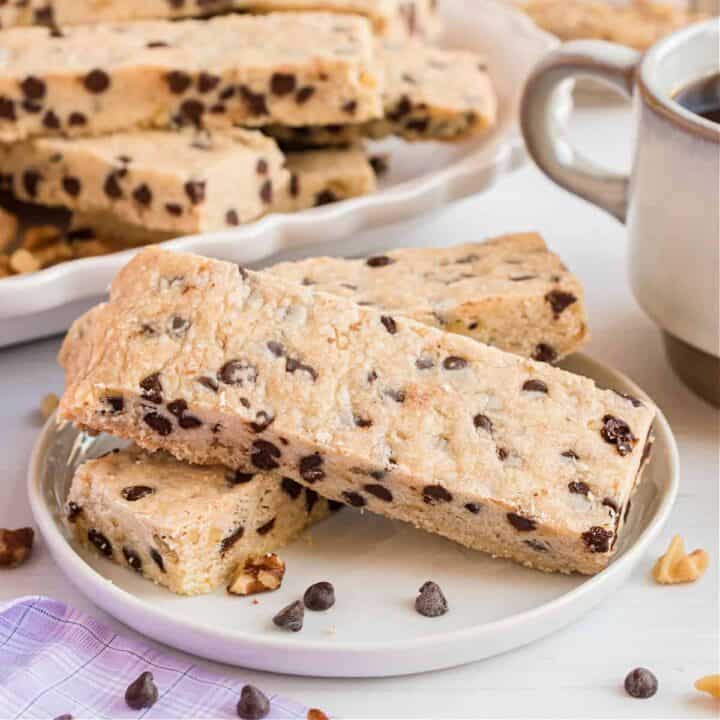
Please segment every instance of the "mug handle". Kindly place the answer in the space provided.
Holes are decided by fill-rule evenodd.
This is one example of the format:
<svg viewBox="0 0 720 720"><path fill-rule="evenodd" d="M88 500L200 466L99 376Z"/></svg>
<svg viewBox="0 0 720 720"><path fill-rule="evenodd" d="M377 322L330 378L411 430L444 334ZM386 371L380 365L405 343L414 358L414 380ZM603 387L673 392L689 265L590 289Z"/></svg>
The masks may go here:
<svg viewBox="0 0 720 720"><path fill-rule="evenodd" d="M627 217L629 176L611 172L591 162L580 154L564 137L553 109L553 99L560 83L582 76L594 78L612 86L628 97L632 97L637 67L641 57L640 53L620 45L599 41L573 41L565 44L549 54L535 69L527 82L521 104L521 125L528 151L541 170L557 184L602 208L624 223Z"/></svg>

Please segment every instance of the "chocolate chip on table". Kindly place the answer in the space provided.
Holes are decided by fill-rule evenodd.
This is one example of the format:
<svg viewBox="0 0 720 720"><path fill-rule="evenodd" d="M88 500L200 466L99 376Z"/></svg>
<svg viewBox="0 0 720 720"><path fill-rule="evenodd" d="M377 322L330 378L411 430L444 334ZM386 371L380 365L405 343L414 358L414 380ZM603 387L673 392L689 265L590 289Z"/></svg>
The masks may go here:
<svg viewBox="0 0 720 720"><path fill-rule="evenodd" d="M294 632L298 632L303 628L304 612L304 607L302 601L295 601L284 608L273 617L273 623L278 627Z"/></svg>
<svg viewBox="0 0 720 720"><path fill-rule="evenodd" d="M468 363L466 359L461 357L455 356L449 356L443 360L443 368L450 371L459 370L466 368Z"/></svg>
<svg viewBox="0 0 720 720"><path fill-rule="evenodd" d="M568 307L577 301L577 297L571 293L559 290L552 290L545 295L545 299L550 305L555 319L558 319L562 312Z"/></svg>
<svg viewBox="0 0 720 720"><path fill-rule="evenodd" d="M122 551L128 566L137 572L142 572L142 560L138 554L133 550L127 546L123 546Z"/></svg>
<svg viewBox="0 0 720 720"><path fill-rule="evenodd" d="M587 548L593 553L603 553L608 551L610 547L610 542L613 537L613 532L598 526L594 526L581 535L583 541Z"/></svg>
<svg viewBox="0 0 720 720"><path fill-rule="evenodd" d="M170 435L172 431L172 424L170 420L164 416L154 411L145 414L143 417L143 421L156 432L163 437Z"/></svg>
<svg viewBox="0 0 720 720"><path fill-rule="evenodd" d="M32 550L34 539L34 532L32 528L26 527L12 530L0 528L0 568L16 568L23 564L29 557Z"/></svg>
<svg viewBox="0 0 720 720"><path fill-rule="evenodd" d="M448 603L440 587L434 581L428 581L423 584L419 590L419 594L415 601L415 608L418 613L426 617L438 617L444 615L448 610Z"/></svg>
<svg viewBox="0 0 720 720"><path fill-rule="evenodd" d="M366 265L372 268L376 268L385 267L395 262L395 260L387 256L376 256L367 258Z"/></svg>
<svg viewBox="0 0 720 720"><path fill-rule="evenodd" d="M587 496L590 490L589 486L585 482L579 481L572 481L568 483L568 488L570 493L579 494Z"/></svg>
<svg viewBox="0 0 720 720"><path fill-rule="evenodd" d="M325 611L332 607L335 603L335 593L333 585L329 582L325 581L314 583L314 584L307 588L304 594L303 601L306 608L312 611Z"/></svg>
<svg viewBox="0 0 720 720"><path fill-rule="evenodd" d="M535 379L531 379L526 381L525 381L522 387L522 390L528 392L536 392L546 394L548 393L548 387L543 381Z"/></svg>
<svg viewBox="0 0 720 720"><path fill-rule="evenodd" d="M254 466L261 470L267 471L276 469L280 466L276 459L281 457L281 452L279 448L269 441L263 440L255 440L252 446L251 461Z"/></svg>
<svg viewBox="0 0 720 720"><path fill-rule="evenodd" d="M552 363L558 359L558 353L554 348L548 344L540 342L542 343L537 344L532 354L532 359L541 362Z"/></svg>
<svg viewBox="0 0 720 720"><path fill-rule="evenodd" d="M363 507L368 503L365 499L360 493L352 491L345 491L341 494L347 504L353 507L357 507L358 508Z"/></svg>
<svg viewBox="0 0 720 720"><path fill-rule="evenodd" d="M450 502L453 498L452 494L445 488L441 485L429 485L424 487L422 492L423 496L423 500L426 504L433 505L442 502Z"/></svg>
<svg viewBox="0 0 720 720"><path fill-rule="evenodd" d="M125 694L125 699L126 703L131 709L138 710L149 708L153 706L158 700L158 689L155 684L152 673L146 670L132 683L128 687Z"/></svg>
<svg viewBox="0 0 720 720"><path fill-rule="evenodd" d="M506 516L511 525L520 532L529 532L537 528L537 522L534 520L515 513L509 512Z"/></svg>
<svg viewBox="0 0 720 720"><path fill-rule="evenodd" d="M630 696L640 699L646 699L655 695L658 689L658 681L655 675L649 670L645 668L639 667L629 672L625 678L624 683L625 690Z"/></svg>
<svg viewBox="0 0 720 720"><path fill-rule="evenodd" d="M483 414L476 414L473 419L474 428L481 429L491 434L492 434L493 430L493 424L489 417Z"/></svg>
<svg viewBox="0 0 720 720"><path fill-rule="evenodd" d="M94 529L89 529L87 535L89 542L97 548L99 552L107 557L111 557L113 553L112 546L109 540L100 532Z"/></svg>
<svg viewBox="0 0 720 720"><path fill-rule="evenodd" d="M363 486L364 490L375 497L386 502L393 502L393 497L392 492L385 486L377 484L367 484Z"/></svg>
<svg viewBox="0 0 720 720"><path fill-rule="evenodd" d="M607 443L615 445L619 455L624 456L631 453L637 441L629 426L626 422L619 418L610 414L606 414L602 419L603 426L600 431L601 436Z"/></svg>
<svg viewBox="0 0 720 720"><path fill-rule="evenodd" d="M132 486L128 486L122 489L121 494L124 499L129 502L135 502L147 496L155 493L155 489L149 486L143 485L136 485Z"/></svg>
<svg viewBox="0 0 720 720"><path fill-rule="evenodd" d="M105 91L109 88L111 81L109 75L104 71L100 69L94 69L86 75L83 81L83 85L88 92L95 94L99 94Z"/></svg>
<svg viewBox="0 0 720 720"><path fill-rule="evenodd" d="M258 689L251 685L246 685L242 688L240 697L236 709L238 717L244 720L261 720L269 714L270 710L270 703L267 697Z"/></svg>

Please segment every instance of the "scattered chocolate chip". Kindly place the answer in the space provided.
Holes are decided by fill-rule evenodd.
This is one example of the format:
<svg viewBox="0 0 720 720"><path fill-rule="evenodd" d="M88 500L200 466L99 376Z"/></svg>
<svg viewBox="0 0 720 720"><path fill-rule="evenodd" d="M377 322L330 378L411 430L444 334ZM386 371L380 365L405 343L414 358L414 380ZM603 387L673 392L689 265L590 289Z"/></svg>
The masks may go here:
<svg viewBox="0 0 720 720"><path fill-rule="evenodd" d="M258 372L255 366L243 360L236 359L231 360L224 364L218 373L218 380L225 384L243 386L245 383L252 384L256 383Z"/></svg>
<svg viewBox="0 0 720 720"><path fill-rule="evenodd" d="M572 481L568 483L568 488L570 493L579 494L587 496L590 491L589 486L585 482L579 481Z"/></svg>
<svg viewBox="0 0 720 720"><path fill-rule="evenodd" d="M145 671L132 683L128 687L125 694L125 699L126 703L131 709L138 710L152 707L158 701L158 689L153 680L153 676L151 672Z"/></svg>
<svg viewBox="0 0 720 720"><path fill-rule="evenodd" d="M290 74L275 72L271 77L270 84L270 88L273 94L281 96L294 92L296 85L296 79L294 75Z"/></svg>
<svg viewBox="0 0 720 720"><path fill-rule="evenodd" d="M590 551L594 553L600 553L607 552L610 546L610 541L613 536L612 532L598 526L594 526L582 534L583 541Z"/></svg>
<svg viewBox="0 0 720 720"><path fill-rule="evenodd" d="M528 532L536 529L537 525L536 521L518 514L510 512L505 515L512 526L519 531L524 532Z"/></svg>
<svg viewBox="0 0 720 720"><path fill-rule="evenodd" d="M110 541L100 532L94 529L89 529L87 535L89 542L95 546L101 554L107 557L111 557L113 553Z"/></svg>
<svg viewBox="0 0 720 720"><path fill-rule="evenodd" d="M138 554L130 548L125 545L122 549L123 554L128 565L130 567L137 572L142 572L142 560Z"/></svg>
<svg viewBox="0 0 720 720"><path fill-rule="evenodd" d="M552 290L545 295L545 299L550 305L556 320L565 309L577 301L576 296L571 293L558 290Z"/></svg>
<svg viewBox="0 0 720 720"><path fill-rule="evenodd" d="M109 75L101 69L94 69L86 75L83 81L83 85L88 92L95 94L99 94L107 90L111 83Z"/></svg>
<svg viewBox="0 0 720 720"><path fill-rule="evenodd" d="M478 503L468 503L464 505L464 506L466 510L473 514L479 514L479 513L481 509L481 505Z"/></svg>
<svg viewBox="0 0 720 720"><path fill-rule="evenodd" d="M430 369L434 367L434 363L432 359L424 356L417 359L415 363L417 369L422 370Z"/></svg>
<svg viewBox="0 0 720 720"><path fill-rule="evenodd" d="M532 359L541 362L552 363L557 360L558 354L556 350L551 346L545 343L539 343L536 347L532 354Z"/></svg>
<svg viewBox="0 0 720 720"><path fill-rule="evenodd" d="M274 527L276 520L275 516L268 521L262 525L258 527L256 531L258 535L264 536L270 532Z"/></svg>
<svg viewBox="0 0 720 720"><path fill-rule="evenodd" d="M32 550L34 539L34 532L32 528L27 527L16 529L0 529L0 568L16 568L23 564L29 557Z"/></svg>
<svg viewBox="0 0 720 720"><path fill-rule="evenodd" d="M658 681L656 677L652 672L645 668L639 668L635 669L628 673L624 681L624 686L627 693L631 696L638 699L646 699L655 695L658 689Z"/></svg>
<svg viewBox="0 0 720 720"><path fill-rule="evenodd" d="M522 387L523 391L530 392L536 392L546 394L548 393L548 387L543 381L535 379L531 379L526 381L525 381Z"/></svg>
<svg viewBox="0 0 720 720"><path fill-rule="evenodd" d="M121 494L124 499L129 502L135 502L143 498L156 492L154 488L146 485L135 485L133 486L128 486L122 489Z"/></svg>
<svg viewBox="0 0 720 720"><path fill-rule="evenodd" d="M335 603L335 593L333 585L329 582L325 581L314 583L314 584L307 588L303 597L303 601L306 608L312 611L325 611L332 607Z"/></svg>
<svg viewBox="0 0 720 720"><path fill-rule="evenodd" d="M302 601L295 601L283 609L273 617L273 623L280 628L288 630L292 632L298 632L303 628L304 612L304 607Z"/></svg>
<svg viewBox="0 0 720 720"><path fill-rule="evenodd" d="M162 572L166 572L164 562L162 557L158 550L151 548L150 551L150 556L151 558Z"/></svg>
<svg viewBox="0 0 720 720"><path fill-rule="evenodd" d="M244 531L244 527L241 525L231 532L229 535L222 539L220 546L220 551L221 557L229 550L243 537Z"/></svg>
<svg viewBox="0 0 720 720"><path fill-rule="evenodd" d="M366 264L372 268L376 268L385 267L395 262L396 261L387 256L375 256L367 259Z"/></svg>
<svg viewBox="0 0 720 720"><path fill-rule="evenodd" d="M448 610L448 603L441 589L435 582L428 581L423 584L419 590L419 594L415 601L415 608L418 613L426 617L438 617L444 615Z"/></svg>
<svg viewBox="0 0 720 720"><path fill-rule="evenodd" d="M389 334L393 335L397 333L397 325L394 319L391 316L383 315L380 318L383 325Z"/></svg>
<svg viewBox="0 0 720 720"><path fill-rule="evenodd" d="M166 74L165 79L171 92L175 94L181 94L189 88L192 82L191 78L187 73L180 71L171 71Z"/></svg>
<svg viewBox="0 0 720 720"><path fill-rule="evenodd" d="M363 488L365 491L377 498L386 502L393 502L393 496L391 491L383 485L375 484L366 484Z"/></svg>
<svg viewBox="0 0 720 720"><path fill-rule="evenodd" d="M143 421L160 435L163 436L168 436L172 431L172 425L171 421L162 415L156 412L148 412L143 417Z"/></svg>
<svg viewBox="0 0 720 720"><path fill-rule="evenodd" d="M159 405L163 403L162 388L162 384L160 378L160 373L156 372L149 375L140 381L139 385L142 390L141 396L144 400Z"/></svg>
<svg viewBox="0 0 720 720"><path fill-rule="evenodd" d="M355 507L364 507L367 503L364 497L357 492L353 491L343 491L342 496L348 505Z"/></svg>
<svg viewBox="0 0 720 720"><path fill-rule="evenodd" d="M489 417L481 413L474 416L473 420L474 428L481 429L491 434L492 434L493 430L493 424Z"/></svg>
<svg viewBox="0 0 720 720"><path fill-rule="evenodd" d="M422 493L424 502L429 505L433 505L442 502L448 502L452 501L453 497L451 493L446 488L441 485L435 484L437 485L428 485L424 487Z"/></svg>
<svg viewBox="0 0 720 720"><path fill-rule="evenodd" d="M624 456L631 453L637 441L628 424L621 419L607 413L602 419L603 425L600 431L601 436L607 443L615 445L619 455Z"/></svg>
<svg viewBox="0 0 720 720"><path fill-rule="evenodd" d="M463 369L467 367L467 360L461 357L455 356L450 356L445 358L443 362L443 368L450 371L459 370Z"/></svg>
<svg viewBox="0 0 720 720"><path fill-rule="evenodd" d="M270 710L270 703L267 697L258 689L251 685L244 685L241 691L240 699L237 705L236 710L238 717L244 720L261 720L269 714Z"/></svg>
<svg viewBox="0 0 720 720"><path fill-rule="evenodd" d="M73 501L69 501L67 505L67 511L66 515L67 519L70 523L74 523L79 515L83 512L83 508Z"/></svg>
<svg viewBox="0 0 720 720"><path fill-rule="evenodd" d="M201 204L205 200L206 182L204 181L187 181L184 185L184 190L193 205Z"/></svg>
<svg viewBox="0 0 720 720"><path fill-rule="evenodd" d="M307 482L311 484L323 479L325 476L325 472L323 468L324 458L318 453L301 458L299 465L300 476Z"/></svg>
<svg viewBox="0 0 720 720"><path fill-rule="evenodd" d="M297 499L300 495L302 491L302 486L298 483L292 479L287 477L283 477L281 481L281 486L283 491L292 499Z"/></svg>

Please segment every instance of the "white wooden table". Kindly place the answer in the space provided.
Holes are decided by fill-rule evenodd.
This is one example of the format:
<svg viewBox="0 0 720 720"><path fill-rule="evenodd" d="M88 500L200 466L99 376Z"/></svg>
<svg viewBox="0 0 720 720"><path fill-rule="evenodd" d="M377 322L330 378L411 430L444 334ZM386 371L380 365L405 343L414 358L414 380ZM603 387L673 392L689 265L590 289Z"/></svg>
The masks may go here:
<svg viewBox="0 0 720 720"><path fill-rule="evenodd" d="M379 247L453 244L513 230L538 229L586 284L593 336L587 351L628 374L652 396L667 415L679 442L682 467L681 491L669 523L643 563L621 592L575 625L538 643L487 661L447 671L410 677L372 680L334 680L297 678L229 669L270 692L280 692L344 718L613 717L718 717L719 703L692 690L695 678L720 670L718 638L718 414L684 388L672 374L662 352L658 332L638 308L630 292L624 268L625 230L615 221L551 185L536 169L528 167L507 178L488 194L471 199L432 216L372 233L369 237ZM26 465L41 422L37 408L46 391L62 392L62 375L54 360L60 341L56 338L0 351L0 528L33 524L25 492ZM31 562L19 570L0 574L0 601L36 592L52 596L95 614L125 634L133 631L101 613L62 577L39 539ZM628 114L624 106L579 110L572 128L592 157L619 167L627 162L630 144ZM650 567L675 532L684 535L690 547L705 547L711 554L711 567L699 584L661 588L649 576ZM638 665L650 667L659 677L660 691L651 701L631 700L621 688L625 672Z"/></svg>

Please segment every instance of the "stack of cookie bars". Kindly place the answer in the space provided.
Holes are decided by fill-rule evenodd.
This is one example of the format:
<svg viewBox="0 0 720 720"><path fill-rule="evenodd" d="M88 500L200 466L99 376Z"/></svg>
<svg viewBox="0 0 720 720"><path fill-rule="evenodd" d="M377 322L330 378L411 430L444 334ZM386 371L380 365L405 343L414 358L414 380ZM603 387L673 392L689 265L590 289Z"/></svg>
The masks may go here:
<svg viewBox="0 0 720 720"><path fill-rule="evenodd" d="M470 547L544 571L593 574L605 568L616 552L652 441L653 408L647 401L603 389L552 364L578 348L588 335L582 285L536 234L521 234L445 249L403 249L364 259L313 258L253 272L230 263L153 248L144 249L115 278L108 301L85 314L69 330L59 357L67 378L57 417L91 433L106 432L134 444L78 466L65 508L66 525L78 542L181 594L206 593L226 583L253 592L278 588L278 557L264 557L343 504L402 520Z"/></svg>
<svg viewBox="0 0 720 720"><path fill-rule="evenodd" d="M0 232L0 276L39 269L55 262L183 235L231 228L273 212L293 212L375 191L376 176L362 142L394 135L409 141L456 141L483 134L496 122L496 99L484 59L469 51L440 49L431 44L441 27L434 0L189 0L182 1L9 0L0 7L0 187L17 201L65 208L73 213L68 234L32 233L13 254L12 219L5 217L5 232Z"/></svg>

